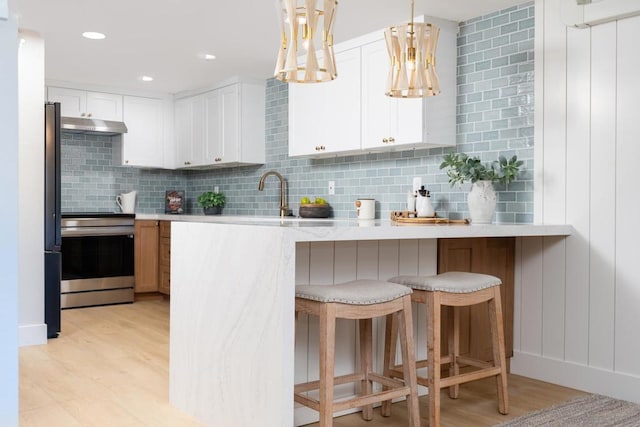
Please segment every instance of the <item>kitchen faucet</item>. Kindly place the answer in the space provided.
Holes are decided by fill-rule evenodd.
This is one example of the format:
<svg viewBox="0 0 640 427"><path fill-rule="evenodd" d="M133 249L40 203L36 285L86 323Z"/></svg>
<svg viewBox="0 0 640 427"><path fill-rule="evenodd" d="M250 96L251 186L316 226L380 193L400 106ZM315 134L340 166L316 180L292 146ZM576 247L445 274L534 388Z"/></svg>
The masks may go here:
<svg viewBox="0 0 640 427"><path fill-rule="evenodd" d="M272 170L264 173L261 177L259 183L258 190L263 192L265 179L270 175L274 175L279 179L280 183L280 216L283 217L288 215L289 211L287 204L286 193L287 186L286 181L282 175L276 171Z"/></svg>

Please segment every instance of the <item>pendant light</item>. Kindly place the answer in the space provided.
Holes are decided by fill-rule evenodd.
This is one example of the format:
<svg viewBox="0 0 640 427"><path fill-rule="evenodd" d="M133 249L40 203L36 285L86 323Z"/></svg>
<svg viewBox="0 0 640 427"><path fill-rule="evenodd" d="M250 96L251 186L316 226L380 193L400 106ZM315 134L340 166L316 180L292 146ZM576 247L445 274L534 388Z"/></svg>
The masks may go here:
<svg viewBox="0 0 640 427"><path fill-rule="evenodd" d="M439 27L429 23L414 23L414 1L411 0L411 21L407 24L390 27L385 30L385 39L391 64L385 94L390 97L417 98L437 95L440 91L439 82L436 70L435 56L439 33Z"/></svg>
<svg viewBox="0 0 640 427"><path fill-rule="evenodd" d="M313 83L330 81L337 77L333 47L333 26L337 5L337 0L277 0L281 31L281 44L278 55L274 76L283 82L306 83ZM321 59L317 55L316 49L321 49ZM316 7L318 1L323 4L323 8Z"/></svg>

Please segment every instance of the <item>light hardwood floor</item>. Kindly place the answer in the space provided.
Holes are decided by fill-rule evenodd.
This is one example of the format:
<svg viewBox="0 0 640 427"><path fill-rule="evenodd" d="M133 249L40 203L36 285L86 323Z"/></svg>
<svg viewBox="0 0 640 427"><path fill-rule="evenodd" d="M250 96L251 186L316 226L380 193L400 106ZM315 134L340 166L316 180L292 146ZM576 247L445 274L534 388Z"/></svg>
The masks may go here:
<svg viewBox="0 0 640 427"><path fill-rule="evenodd" d="M201 425L169 405L168 397L169 302L162 300L146 300L133 304L62 311L62 335L45 346L24 347L20 349L20 422L22 427L41 426L51 427L94 426L194 426ZM565 401L585 393L517 376L509 375L510 415L504 416L497 413L494 380L490 379L461 386L460 398L454 401L447 398L444 392L442 400L442 426L490 426L531 411ZM336 419L335 427L407 426L406 409L402 402L394 405L391 418L382 418L378 410L374 411L374 421L364 422L357 413ZM426 419L424 411L421 417L426 426ZM427 403L421 400L421 411Z"/></svg>

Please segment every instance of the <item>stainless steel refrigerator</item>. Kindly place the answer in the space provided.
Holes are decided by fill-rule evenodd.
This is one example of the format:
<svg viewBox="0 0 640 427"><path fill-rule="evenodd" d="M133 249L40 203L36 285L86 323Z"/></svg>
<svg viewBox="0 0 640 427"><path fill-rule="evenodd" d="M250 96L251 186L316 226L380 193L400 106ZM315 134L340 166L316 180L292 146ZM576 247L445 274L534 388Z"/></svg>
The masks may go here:
<svg viewBox="0 0 640 427"><path fill-rule="evenodd" d="M45 322L47 326L47 338L56 338L61 329L60 283L61 279L61 230L60 225L61 217L60 212L61 208L60 195L61 197L60 148L61 129L60 122L60 103L45 103L45 127L44 138L45 146L44 215L45 244L44 249L45 285Z"/></svg>

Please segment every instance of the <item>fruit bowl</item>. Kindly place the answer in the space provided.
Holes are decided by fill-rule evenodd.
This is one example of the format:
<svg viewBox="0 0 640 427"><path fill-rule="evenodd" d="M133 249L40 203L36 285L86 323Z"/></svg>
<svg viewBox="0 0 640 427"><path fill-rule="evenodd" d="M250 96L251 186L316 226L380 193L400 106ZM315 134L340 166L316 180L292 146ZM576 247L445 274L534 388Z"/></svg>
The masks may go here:
<svg viewBox="0 0 640 427"><path fill-rule="evenodd" d="M299 216L303 218L327 218L330 216L331 208L329 204L315 204L300 204L299 212Z"/></svg>

